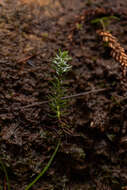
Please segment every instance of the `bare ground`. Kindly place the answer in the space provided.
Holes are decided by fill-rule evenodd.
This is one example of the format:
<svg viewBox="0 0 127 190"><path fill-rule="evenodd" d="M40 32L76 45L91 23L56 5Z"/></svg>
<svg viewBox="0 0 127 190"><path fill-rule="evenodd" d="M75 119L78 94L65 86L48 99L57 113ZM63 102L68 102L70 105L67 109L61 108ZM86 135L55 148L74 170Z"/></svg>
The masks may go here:
<svg viewBox="0 0 127 190"><path fill-rule="evenodd" d="M1 159L6 166L11 186L11 190L25 190L26 185L29 184L48 162L55 147L61 130L58 126L58 122L49 116L51 113L48 103L42 104L47 98L50 91L50 82L53 78L54 72L51 68L51 61L58 49L67 50L72 57L71 65L73 70L69 72L66 78L65 84L68 88L68 95L91 91L89 94L69 99L68 115L65 119L70 127L71 135L66 128L62 137L62 143L53 163L45 175L34 185L33 190L61 190L65 189L74 190L91 190L89 189L105 190L109 189L116 190L127 188L127 136L126 85L121 83L121 70L120 65L111 58L109 49L105 47L101 40L95 32L102 26L91 24L91 20L105 16L117 16L119 20L114 19L109 22L108 28L126 50L127 46L126 28L127 22L127 2L119 0L105 1L101 0L79 1L65 1L61 4L58 0L46 5L30 2L29 3L13 0L9 0L0 2L0 90L0 155ZM4 173L1 169L0 185L6 189L7 182ZM105 88L105 90L96 93L92 90Z"/></svg>

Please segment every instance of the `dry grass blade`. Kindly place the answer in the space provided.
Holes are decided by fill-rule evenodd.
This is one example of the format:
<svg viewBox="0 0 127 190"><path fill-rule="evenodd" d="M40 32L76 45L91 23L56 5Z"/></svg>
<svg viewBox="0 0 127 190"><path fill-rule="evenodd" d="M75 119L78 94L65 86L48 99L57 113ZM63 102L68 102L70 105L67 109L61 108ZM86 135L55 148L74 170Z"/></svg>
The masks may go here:
<svg viewBox="0 0 127 190"><path fill-rule="evenodd" d="M100 88L102 89L97 89L85 92L83 92L76 94L71 95L62 97L62 99L77 98L83 96L85 96L89 94L101 92L109 90L111 88ZM32 104L21 107L21 109L25 109L33 107L34 107L38 106L37 107L39 106L50 102L50 100L46 100L48 101L38 102L32 103Z"/></svg>
<svg viewBox="0 0 127 190"><path fill-rule="evenodd" d="M112 35L112 34L107 31L97 31L98 34L102 37L103 41L108 43L108 45L111 49L111 54L113 58L121 64L123 74L124 80L127 74L127 54L125 52L124 47L123 49L119 43L118 44L117 38Z"/></svg>

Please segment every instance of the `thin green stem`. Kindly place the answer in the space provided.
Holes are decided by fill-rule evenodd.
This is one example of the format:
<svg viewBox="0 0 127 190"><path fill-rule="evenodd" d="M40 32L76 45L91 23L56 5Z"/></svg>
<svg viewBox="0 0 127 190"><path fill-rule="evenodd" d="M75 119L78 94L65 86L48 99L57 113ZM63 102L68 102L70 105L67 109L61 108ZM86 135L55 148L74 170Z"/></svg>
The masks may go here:
<svg viewBox="0 0 127 190"><path fill-rule="evenodd" d="M57 107L57 116L58 120L60 120L61 116L60 106L58 104Z"/></svg>
<svg viewBox="0 0 127 190"><path fill-rule="evenodd" d="M7 182L7 184L8 190L10 190L10 184L9 179L6 168L3 163L1 159L0 158L0 163L5 175Z"/></svg>
<svg viewBox="0 0 127 190"><path fill-rule="evenodd" d="M105 24L103 20L104 19L100 19L100 22L104 31L106 30Z"/></svg>
<svg viewBox="0 0 127 190"><path fill-rule="evenodd" d="M41 177L43 176L48 169L52 163L52 161L53 161L56 154L59 148L61 142L60 138L59 140L55 149L55 150L52 155L48 163L47 164L38 176L25 188L25 190L29 190L40 178Z"/></svg>

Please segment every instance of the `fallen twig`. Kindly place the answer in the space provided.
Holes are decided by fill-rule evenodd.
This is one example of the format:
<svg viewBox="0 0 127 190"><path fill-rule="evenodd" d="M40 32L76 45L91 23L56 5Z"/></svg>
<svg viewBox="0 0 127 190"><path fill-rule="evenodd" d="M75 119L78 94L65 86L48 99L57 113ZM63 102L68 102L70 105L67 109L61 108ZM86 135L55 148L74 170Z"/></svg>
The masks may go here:
<svg viewBox="0 0 127 190"><path fill-rule="evenodd" d="M26 57L25 57L19 60L17 60L17 63L23 63L27 61L35 56L39 55L40 54L42 53L40 52L37 53Z"/></svg>
<svg viewBox="0 0 127 190"><path fill-rule="evenodd" d="M86 92L79 93L67 96L63 97L62 99L77 98L78 97L87 95L92 93L96 93L109 90L109 88L103 88L101 89L97 89ZM25 109L33 107L42 105L50 102L50 100L46 100L48 101L38 102L36 102L32 104L21 107L23 109Z"/></svg>

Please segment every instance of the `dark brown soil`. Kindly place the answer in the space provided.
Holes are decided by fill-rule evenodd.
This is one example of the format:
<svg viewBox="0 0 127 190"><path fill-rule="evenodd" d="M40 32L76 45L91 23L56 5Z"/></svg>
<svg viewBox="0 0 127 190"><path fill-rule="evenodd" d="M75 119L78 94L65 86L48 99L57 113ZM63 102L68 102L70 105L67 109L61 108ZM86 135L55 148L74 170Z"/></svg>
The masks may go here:
<svg viewBox="0 0 127 190"><path fill-rule="evenodd" d="M48 103L43 103L48 97L54 72L51 68L51 61L59 49L68 50L69 54L72 58L71 64L73 68L66 77L65 83L68 88L68 95L91 91L86 95L68 99L69 100L68 115L65 120L71 128L64 129L62 133L62 141L60 147L52 164L46 173L31 189L36 190L91 190L95 189L100 190L118 190L127 188L127 97L127 88L125 84L121 83L121 71L120 64L114 61L110 55L110 51L103 43L95 32L102 27L98 24L91 24L91 20L105 16L116 16L120 20L112 19L107 27L127 51L127 1L123 0L87 0L89 1L77 0L72 1L64 0L56 8L51 6L45 7L35 3L27 4L19 3L19 0L8 0L0 4L0 157L6 167L11 185L11 190L25 190L25 188L42 170L48 162L56 146L61 130L56 119L49 116L52 114ZM5 175L0 166L0 181L1 189L7 190L7 183ZM105 89L96 93L93 90Z"/></svg>

